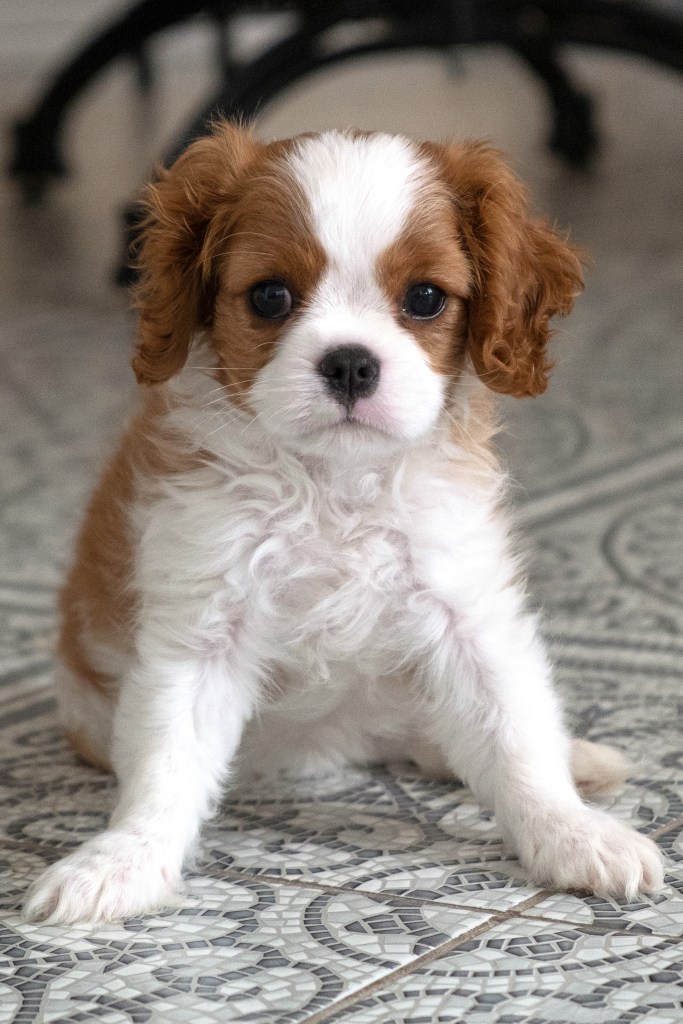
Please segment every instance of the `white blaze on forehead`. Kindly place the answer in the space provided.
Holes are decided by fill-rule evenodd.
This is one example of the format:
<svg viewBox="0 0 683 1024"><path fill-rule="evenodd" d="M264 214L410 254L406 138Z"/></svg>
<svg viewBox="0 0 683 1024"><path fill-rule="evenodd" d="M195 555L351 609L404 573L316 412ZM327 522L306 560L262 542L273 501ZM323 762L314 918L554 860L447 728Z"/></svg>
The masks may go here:
<svg viewBox="0 0 683 1024"><path fill-rule="evenodd" d="M370 270L379 254L399 237L425 183L428 168L408 139L385 135L358 137L331 131L317 136L300 140L288 155L287 163L308 201L312 228L327 254L331 265L339 269Z"/></svg>

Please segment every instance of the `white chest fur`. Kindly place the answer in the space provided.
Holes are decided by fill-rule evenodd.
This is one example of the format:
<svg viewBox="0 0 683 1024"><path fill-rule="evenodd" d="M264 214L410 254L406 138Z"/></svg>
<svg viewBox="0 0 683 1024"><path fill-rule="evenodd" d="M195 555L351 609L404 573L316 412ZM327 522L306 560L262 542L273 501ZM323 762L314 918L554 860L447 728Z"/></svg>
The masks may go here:
<svg viewBox="0 0 683 1024"><path fill-rule="evenodd" d="M175 631L182 642L211 657L248 653L264 676L305 680L308 686L328 680L332 672L380 676L405 668L408 630L418 602L431 592L444 596L463 573L471 573L468 534L476 536L489 511L490 499L471 500L458 482L448 482L446 473L435 470L445 458L432 447L414 451L382 466L336 470L328 465L311 465L279 453L249 451L250 465L233 453L215 464L182 475L142 508L140 515L139 585L148 614L164 622L164 632Z"/></svg>

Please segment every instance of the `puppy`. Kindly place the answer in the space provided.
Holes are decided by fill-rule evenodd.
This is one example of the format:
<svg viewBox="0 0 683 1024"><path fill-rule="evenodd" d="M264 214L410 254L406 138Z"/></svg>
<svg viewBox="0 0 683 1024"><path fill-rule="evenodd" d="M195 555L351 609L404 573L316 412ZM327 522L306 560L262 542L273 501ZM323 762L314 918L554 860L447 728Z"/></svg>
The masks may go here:
<svg viewBox="0 0 683 1024"><path fill-rule="evenodd" d="M26 903L26 916L59 924L139 915L176 901L183 864L234 772L288 768L306 772L339 764L407 758L437 775L463 778L481 803L494 809L500 829L535 884L631 897L662 885L661 859L653 843L582 800L577 788L605 790L624 776L626 764L615 751L567 738L546 656L526 607L518 564L510 551L502 505L504 477L492 453L491 392L533 397L547 387L549 318L569 311L582 283L579 254L544 223L530 217L523 188L495 151L480 143L437 145L378 134L331 132L263 145L244 129L225 123L191 146L148 192L137 298L141 324L134 365L143 401L93 496L61 600L59 701L64 728L78 755L117 772L121 795L108 829L47 870L35 883Z"/></svg>

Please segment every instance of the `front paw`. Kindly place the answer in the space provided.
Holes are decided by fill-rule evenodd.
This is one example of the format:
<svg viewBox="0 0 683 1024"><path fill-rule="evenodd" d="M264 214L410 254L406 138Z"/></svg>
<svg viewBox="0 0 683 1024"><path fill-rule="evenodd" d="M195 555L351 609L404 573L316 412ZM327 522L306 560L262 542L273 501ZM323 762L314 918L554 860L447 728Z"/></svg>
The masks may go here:
<svg viewBox="0 0 683 1024"><path fill-rule="evenodd" d="M543 816L516 838L520 859L534 883L565 891L576 890L589 891L600 896L625 897L632 901L639 892L650 894L657 892L663 884L663 866L661 854L653 842L604 812L593 808L583 807L566 813Z"/></svg>
<svg viewBox="0 0 683 1024"><path fill-rule="evenodd" d="M119 920L141 915L178 902L179 870L165 859L162 852L140 837L123 832L108 832L90 841L46 870L31 887L23 907L26 920L55 924Z"/></svg>

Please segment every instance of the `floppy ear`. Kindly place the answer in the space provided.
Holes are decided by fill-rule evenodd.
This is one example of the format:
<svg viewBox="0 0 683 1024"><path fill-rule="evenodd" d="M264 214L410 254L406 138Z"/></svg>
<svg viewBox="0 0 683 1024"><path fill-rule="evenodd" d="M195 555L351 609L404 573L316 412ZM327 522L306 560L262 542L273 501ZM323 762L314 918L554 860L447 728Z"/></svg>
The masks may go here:
<svg viewBox="0 0 683 1024"><path fill-rule="evenodd" d="M545 390L552 365L546 357L551 333L548 322L555 315L567 315L583 285L580 251L559 237L546 223L529 215L526 191L496 150L479 142L438 147L436 155L456 205L463 243L469 255L473 279L469 305L468 351L476 372L492 390L520 397L537 395Z"/></svg>
<svg viewBox="0 0 683 1024"><path fill-rule="evenodd" d="M162 169L157 182L150 185L143 200L146 216L142 224L137 264L140 276L134 292L135 305L139 312L137 352L132 362L139 383L154 384L167 380L181 369L187 357L193 335L211 322L215 289L210 240L210 224L218 211L224 212L234 201L242 176L259 145L247 130L224 121L216 126L211 135L194 142L168 170Z"/></svg>

